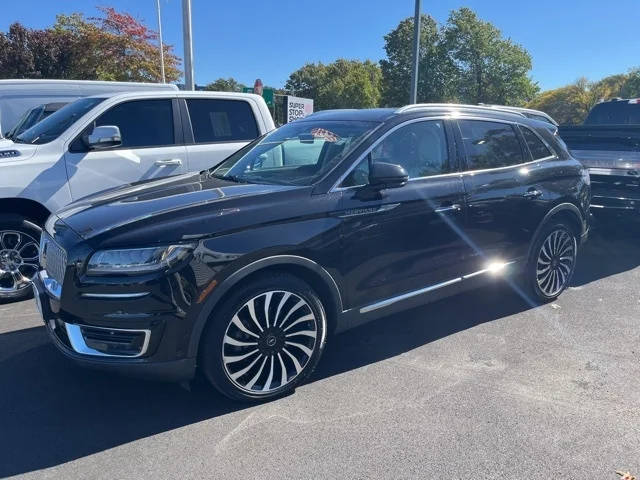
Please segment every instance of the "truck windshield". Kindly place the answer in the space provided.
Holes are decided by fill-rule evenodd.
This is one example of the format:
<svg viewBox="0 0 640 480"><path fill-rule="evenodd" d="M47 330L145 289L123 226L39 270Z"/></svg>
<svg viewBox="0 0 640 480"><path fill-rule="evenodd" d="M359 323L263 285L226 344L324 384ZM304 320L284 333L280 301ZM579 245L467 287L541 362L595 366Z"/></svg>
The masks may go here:
<svg viewBox="0 0 640 480"><path fill-rule="evenodd" d="M380 123L359 121L309 121L292 122L268 134L230 157L211 172L212 176L242 183L267 183L291 185L312 185L356 147Z"/></svg>
<svg viewBox="0 0 640 480"><path fill-rule="evenodd" d="M16 143L42 144L50 142L57 138L77 120L105 99L92 97L79 99L67 105L27 130L13 139Z"/></svg>

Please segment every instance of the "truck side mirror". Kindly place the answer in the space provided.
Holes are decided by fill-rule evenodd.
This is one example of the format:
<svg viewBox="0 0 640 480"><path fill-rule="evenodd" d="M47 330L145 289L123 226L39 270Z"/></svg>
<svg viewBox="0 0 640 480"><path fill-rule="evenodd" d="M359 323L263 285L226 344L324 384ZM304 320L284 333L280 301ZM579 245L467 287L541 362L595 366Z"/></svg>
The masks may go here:
<svg viewBox="0 0 640 480"><path fill-rule="evenodd" d="M86 145L91 150L96 150L109 148L122 145L121 133L118 126L107 125L105 126L101 126L95 127L91 133L86 138Z"/></svg>

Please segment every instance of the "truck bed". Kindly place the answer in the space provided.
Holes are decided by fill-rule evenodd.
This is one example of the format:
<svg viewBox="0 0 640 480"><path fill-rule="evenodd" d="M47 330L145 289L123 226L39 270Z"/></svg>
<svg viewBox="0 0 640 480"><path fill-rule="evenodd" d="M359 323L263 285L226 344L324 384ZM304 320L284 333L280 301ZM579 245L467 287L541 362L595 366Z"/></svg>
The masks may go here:
<svg viewBox="0 0 640 480"><path fill-rule="evenodd" d="M634 217L640 219L640 125L584 125L580 126L559 126L559 134L567 145L573 156L589 168L592 186L592 213L597 214L630 214Z"/></svg>

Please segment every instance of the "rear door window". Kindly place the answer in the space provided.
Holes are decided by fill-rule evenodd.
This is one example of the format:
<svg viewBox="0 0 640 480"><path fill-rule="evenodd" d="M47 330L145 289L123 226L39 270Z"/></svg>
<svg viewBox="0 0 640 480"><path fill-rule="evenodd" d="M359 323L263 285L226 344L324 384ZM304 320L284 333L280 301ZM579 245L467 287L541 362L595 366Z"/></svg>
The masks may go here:
<svg viewBox="0 0 640 480"><path fill-rule="evenodd" d="M100 116L95 122L95 126L114 125L119 127L122 139L122 144L120 148L137 148L175 145L172 99L153 99L151 100L140 100L125 102L115 106Z"/></svg>
<svg viewBox="0 0 640 480"><path fill-rule="evenodd" d="M194 137L195 143L207 143L226 142L247 141L255 139L259 135L254 113L248 102L240 100L206 99L186 99Z"/></svg>
<svg viewBox="0 0 640 480"><path fill-rule="evenodd" d="M546 146L534 132L530 129L521 125L521 130L528 148L531 154L532 160L538 160L547 157L552 156L552 154Z"/></svg>
<svg viewBox="0 0 640 480"><path fill-rule="evenodd" d="M468 170L474 170L496 168L520 164L525 162L524 156L520 142L512 125L498 122L475 120L460 120L459 124L468 163Z"/></svg>

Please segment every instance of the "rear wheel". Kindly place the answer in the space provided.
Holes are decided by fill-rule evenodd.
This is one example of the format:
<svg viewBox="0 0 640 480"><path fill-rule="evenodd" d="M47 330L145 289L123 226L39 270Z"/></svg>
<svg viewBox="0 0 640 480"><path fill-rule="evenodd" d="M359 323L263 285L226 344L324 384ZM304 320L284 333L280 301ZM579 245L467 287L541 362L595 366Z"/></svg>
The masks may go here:
<svg viewBox="0 0 640 480"><path fill-rule="evenodd" d="M556 299L569 285L575 269L577 256L577 237L570 227L562 223L554 223L543 228L535 243L529 262L526 274L526 281L530 290L539 301L547 302Z"/></svg>
<svg viewBox="0 0 640 480"><path fill-rule="evenodd" d="M326 315L321 300L311 287L297 277L286 274L278 274L255 280L240 288L213 316L203 339L201 368L206 377L220 392L233 399L250 401L271 399L291 391L307 379L314 370L324 348L326 333Z"/></svg>
<svg viewBox="0 0 640 480"><path fill-rule="evenodd" d="M0 301L17 300L22 300L30 297L32 293L31 282L39 270L39 248L41 229L36 225L25 218L17 215L0 215Z"/></svg>

